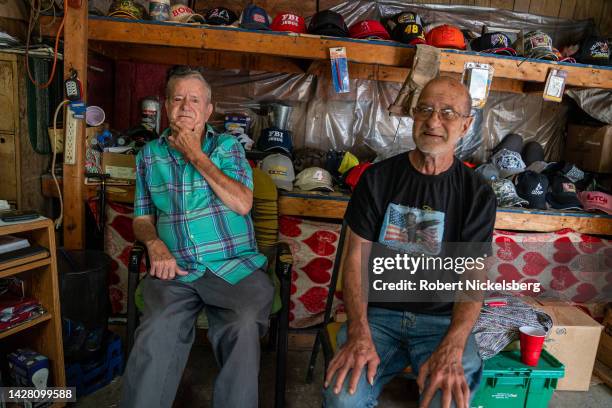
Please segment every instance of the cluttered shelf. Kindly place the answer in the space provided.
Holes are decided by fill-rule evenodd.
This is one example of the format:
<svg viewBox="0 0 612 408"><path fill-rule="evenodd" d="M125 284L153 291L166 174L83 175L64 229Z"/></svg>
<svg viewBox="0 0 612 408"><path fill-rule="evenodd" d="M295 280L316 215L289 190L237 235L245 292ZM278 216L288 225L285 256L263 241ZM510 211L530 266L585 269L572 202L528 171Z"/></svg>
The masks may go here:
<svg viewBox="0 0 612 408"><path fill-rule="evenodd" d="M0 339L2 339L29 328L52 319L52 313L47 313L26 322L13 327L7 330L0 332Z"/></svg>
<svg viewBox="0 0 612 408"><path fill-rule="evenodd" d="M0 278L4 278L15 275L22 272L50 265L51 261L48 252L44 251L45 252L40 252L34 255L0 264Z"/></svg>
<svg viewBox="0 0 612 408"><path fill-rule="evenodd" d="M195 25L141 20L128 21L124 19L94 16L88 16L88 37L91 47L114 59L127 60L131 59L161 63L203 64L206 60L206 51L221 51L233 53L244 53L312 60L328 60L330 47L345 47L349 61L357 66L352 68L351 73L358 77L380 80L403 81L415 55L415 48L401 43L381 40L366 40L269 31L256 31L224 26ZM473 52L444 49L441 53L440 68L442 72L458 74L462 73L466 62L485 63L495 67L495 77L518 81L545 82L550 68L561 68L567 72L566 85L612 89L612 67L606 67L485 54ZM41 19L42 34L46 36L54 36L60 24L59 20L44 15ZM163 47L165 52L159 52L155 47ZM314 69L309 66L308 73Z"/></svg>
<svg viewBox="0 0 612 408"><path fill-rule="evenodd" d="M612 235L612 215L573 211L545 210L535 210L520 208L499 207L497 211L496 224L496 229L542 232L549 232L569 228L581 233L599 235ZM287 215L334 219L342 219L350 198L349 195L336 192L328 193L295 190L291 192L279 190L279 199L278 206L280 215ZM107 186L107 199L125 203L133 203L134 190L133 186ZM51 176L43 176L42 181L43 194L47 197L56 197L57 192ZM98 185L86 185L84 200L97 195Z"/></svg>

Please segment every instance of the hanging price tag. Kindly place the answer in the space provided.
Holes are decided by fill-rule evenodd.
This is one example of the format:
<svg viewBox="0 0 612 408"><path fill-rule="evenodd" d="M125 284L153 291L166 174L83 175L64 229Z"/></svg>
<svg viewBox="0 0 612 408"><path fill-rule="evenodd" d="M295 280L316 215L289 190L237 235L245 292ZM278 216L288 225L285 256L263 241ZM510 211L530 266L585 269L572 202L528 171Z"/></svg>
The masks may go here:
<svg viewBox="0 0 612 408"><path fill-rule="evenodd" d="M567 71L556 69L551 69L549 72L546 83L543 95L543 99L548 101L561 102L563 96L567 75Z"/></svg>

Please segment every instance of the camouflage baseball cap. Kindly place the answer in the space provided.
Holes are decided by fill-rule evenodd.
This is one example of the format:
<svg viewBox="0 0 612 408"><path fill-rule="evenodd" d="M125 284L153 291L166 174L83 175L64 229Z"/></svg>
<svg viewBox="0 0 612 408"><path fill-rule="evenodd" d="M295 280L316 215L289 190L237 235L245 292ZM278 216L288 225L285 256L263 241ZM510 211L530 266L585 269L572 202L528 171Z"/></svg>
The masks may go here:
<svg viewBox="0 0 612 408"><path fill-rule="evenodd" d="M501 178L492 181L491 185L496 196L498 206L503 207L519 206L523 206L529 204L528 201L518 196L514 184L510 180Z"/></svg>

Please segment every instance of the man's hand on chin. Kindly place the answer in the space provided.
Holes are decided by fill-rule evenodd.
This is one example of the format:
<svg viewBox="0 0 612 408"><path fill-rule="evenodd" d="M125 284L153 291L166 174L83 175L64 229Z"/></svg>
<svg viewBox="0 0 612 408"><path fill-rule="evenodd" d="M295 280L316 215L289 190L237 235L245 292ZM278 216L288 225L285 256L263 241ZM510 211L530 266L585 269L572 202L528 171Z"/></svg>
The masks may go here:
<svg viewBox="0 0 612 408"><path fill-rule="evenodd" d="M437 390L440 389L442 393L441 407L445 408L449 408L453 399L458 408L469 408L470 392L465 376L462 364L464 346L452 341L444 339L438 347L419 369L419 373L417 381L422 397L420 407L428 407Z"/></svg>
<svg viewBox="0 0 612 408"><path fill-rule="evenodd" d="M189 118L179 118L177 121L170 123L171 134L168 138L170 146L182 153L188 161L193 161L198 155L202 154L202 138L204 127L203 125L195 123L193 119Z"/></svg>

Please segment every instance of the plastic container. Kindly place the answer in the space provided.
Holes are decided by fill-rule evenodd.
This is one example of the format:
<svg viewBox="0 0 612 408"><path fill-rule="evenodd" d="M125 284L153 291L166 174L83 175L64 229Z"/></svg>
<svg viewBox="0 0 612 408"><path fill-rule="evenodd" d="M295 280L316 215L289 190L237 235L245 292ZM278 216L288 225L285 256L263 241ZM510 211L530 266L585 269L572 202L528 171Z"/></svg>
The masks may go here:
<svg viewBox="0 0 612 408"><path fill-rule="evenodd" d="M475 408L547 408L554 391L557 386L558 380L564 376L565 370L564 365L544 349L542 352L537 367L532 367L522 364L520 350L502 352L484 363L483 375L479 389L474 397L470 407Z"/></svg>

